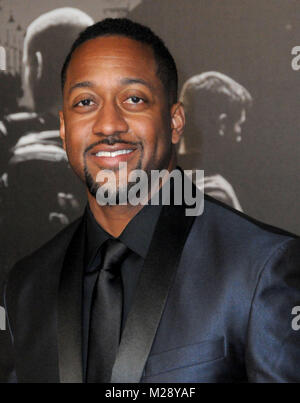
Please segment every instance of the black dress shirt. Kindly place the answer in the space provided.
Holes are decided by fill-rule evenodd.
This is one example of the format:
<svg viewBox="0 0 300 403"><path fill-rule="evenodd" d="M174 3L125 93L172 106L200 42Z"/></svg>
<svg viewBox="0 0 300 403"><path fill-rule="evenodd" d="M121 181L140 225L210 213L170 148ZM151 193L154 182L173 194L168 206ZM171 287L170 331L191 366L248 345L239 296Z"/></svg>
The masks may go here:
<svg viewBox="0 0 300 403"><path fill-rule="evenodd" d="M127 316L131 306L138 279L151 242L156 224L158 220L161 209L161 205L155 206L149 205L145 205L136 216L132 219L118 238L121 242L129 248L131 252L124 261L121 267L121 272L123 287L123 305L122 322L121 327L124 328ZM84 373L86 375L90 314L93 292L97 277L97 271L92 272L91 267L96 255L106 240L113 237L100 226L95 219L89 207L87 207L85 212L86 218L86 229L85 266L83 289L83 365Z"/></svg>

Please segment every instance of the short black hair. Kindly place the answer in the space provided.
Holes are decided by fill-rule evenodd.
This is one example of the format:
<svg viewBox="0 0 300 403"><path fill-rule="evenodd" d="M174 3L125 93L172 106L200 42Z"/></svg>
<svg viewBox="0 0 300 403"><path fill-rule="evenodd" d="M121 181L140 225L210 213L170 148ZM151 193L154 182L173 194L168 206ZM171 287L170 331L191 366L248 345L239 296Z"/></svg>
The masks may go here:
<svg viewBox="0 0 300 403"><path fill-rule="evenodd" d="M123 36L148 45L152 48L157 66L157 75L163 84L165 88L170 105L177 102L178 80L177 68L174 60L172 56L162 40L157 35L153 33L151 29L145 26L125 18L113 19L109 17L90 26L80 33L78 37L73 44L69 53L67 56L62 68L61 75L61 85L63 90L65 83L67 69L73 53L77 47L89 40L104 36Z"/></svg>

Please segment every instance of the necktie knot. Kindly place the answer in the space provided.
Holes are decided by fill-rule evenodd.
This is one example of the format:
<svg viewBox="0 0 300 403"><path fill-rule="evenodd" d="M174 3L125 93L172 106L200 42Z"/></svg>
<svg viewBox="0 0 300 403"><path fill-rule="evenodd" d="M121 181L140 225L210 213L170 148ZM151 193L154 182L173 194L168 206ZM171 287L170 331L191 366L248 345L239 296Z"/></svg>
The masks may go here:
<svg viewBox="0 0 300 403"><path fill-rule="evenodd" d="M103 264L102 265L102 270L116 275L120 274L120 267L123 262L128 254L129 250L126 245L125 245L117 239L108 239L103 246L101 253L102 253Z"/></svg>

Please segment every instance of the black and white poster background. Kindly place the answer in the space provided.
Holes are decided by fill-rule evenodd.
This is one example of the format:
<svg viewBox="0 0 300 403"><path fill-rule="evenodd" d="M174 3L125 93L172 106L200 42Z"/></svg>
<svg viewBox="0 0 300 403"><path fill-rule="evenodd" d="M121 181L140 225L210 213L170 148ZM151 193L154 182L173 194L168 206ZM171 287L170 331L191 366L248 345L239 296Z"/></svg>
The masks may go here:
<svg viewBox="0 0 300 403"><path fill-rule="evenodd" d="M40 246L81 213L85 205L85 197L82 187L69 168L59 140L57 112L60 102L59 86L55 84L59 79L58 73L63 59L63 47L68 48L67 35L58 33L64 23L59 13L53 15L56 35L51 31L39 40L50 44L37 51L37 62L44 61L42 71L31 62L31 76L34 83L47 72L42 88L27 85L23 48L30 24L44 14L63 7L75 8L74 20L77 27L69 30L75 37L83 26L106 17L128 17L151 27L167 44L177 63L179 74L179 95L186 109L187 125L183 141L179 147L179 164L186 169L205 169L204 187L206 192L257 219L300 235L299 205L300 193L299 171L300 97L300 2L296 0L88 0L83 1L39 0L0 0L0 86L0 242L0 291L2 296L4 282L10 267L15 261ZM0 308L0 381L7 382L12 364L7 326L4 317L4 311ZM63 12L71 16L73 12L69 9ZM76 15L78 10L85 14Z"/></svg>

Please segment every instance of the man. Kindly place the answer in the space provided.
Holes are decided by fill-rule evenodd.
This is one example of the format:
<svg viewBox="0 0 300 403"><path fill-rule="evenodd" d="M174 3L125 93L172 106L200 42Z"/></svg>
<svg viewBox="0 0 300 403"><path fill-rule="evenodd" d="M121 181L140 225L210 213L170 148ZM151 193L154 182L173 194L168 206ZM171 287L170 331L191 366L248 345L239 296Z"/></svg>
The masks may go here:
<svg viewBox="0 0 300 403"><path fill-rule="evenodd" d="M184 106L187 120L187 126L179 148L179 163L186 169L204 169L206 174L204 182L197 184L201 189L205 188L206 193L238 210L242 211L241 205L231 184L223 177L226 172L226 165L223 160L230 158L231 163L235 161L235 157L240 151L238 146L242 139L242 126L245 122L247 113L252 104L252 98L250 94L243 86L224 74L218 72L210 71L189 78L184 84L181 91L180 99Z"/></svg>
<svg viewBox="0 0 300 403"><path fill-rule="evenodd" d="M12 269L6 290L6 305L16 358L15 374L18 382L226 382L300 381L298 365L300 350L299 335L292 327L292 309L300 303L299 240L278 230L267 228L209 198L205 202L204 213L196 217L186 215L185 204L134 205L119 202L132 174L138 169L150 175L155 170L174 171L176 164L175 146L179 142L184 126L184 112L181 103L177 101L177 74L174 60L161 40L147 28L126 19L107 19L96 24L82 33L73 45L62 70L62 78L64 106L60 114L62 139L72 168L85 184L87 190L88 206L84 215L38 251L21 261ZM101 196L103 174L108 172L116 175L118 187L108 184L107 190L118 202L104 205Z"/></svg>
<svg viewBox="0 0 300 403"><path fill-rule="evenodd" d="M78 217L80 210L79 206L82 197L78 183L73 181L73 176L67 168L67 159L60 140L58 112L61 106L59 78L61 66L74 38L84 29L93 23L92 19L85 13L78 9L66 7L55 9L41 15L29 24L24 40L23 61L25 67L23 85L26 96L32 100L33 111L28 112L24 111L8 115L3 119L2 126L5 131L3 135L2 159L6 164L1 173L2 177L6 178L6 189L4 193L4 205L1 212L7 221L6 225L10 233L5 232L5 238L10 237L8 241L8 248L13 244L13 251L6 249L5 253L8 266L34 250L60 230L68 223ZM34 182L40 182L39 187L33 186ZM57 178L54 184L52 178L53 174ZM4 158L5 149L8 153L8 157ZM18 216L18 211L22 211L22 217ZM62 208L62 204L66 204L68 208ZM39 202L39 209L35 207ZM26 215L26 226L24 221Z"/></svg>
<svg viewBox="0 0 300 403"><path fill-rule="evenodd" d="M84 204L84 195L79 184L69 168L59 135L59 121L58 114L61 104L59 79L61 66L74 38L93 21L87 14L77 9L68 7L56 9L41 15L29 24L26 31L23 50L23 62L25 67L23 86L27 99L32 99L32 110L16 110L12 113L6 114L0 122L1 161L0 166L0 241L2 246L0 254L0 284L1 296L0 305L2 306L3 285L8 271L16 261L35 250L51 238L59 231L80 215ZM4 382L9 375L12 360L9 355L9 335L7 330L0 332L0 382ZM11 85L8 87L17 100L17 89Z"/></svg>
<svg viewBox="0 0 300 403"><path fill-rule="evenodd" d="M68 223L78 217L83 198L81 190L67 166L67 159L60 140L58 112L61 106L61 101L59 79L61 66L74 38L84 29L93 23L92 18L80 10L73 8L65 7L56 9L41 15L28 25L24 39L23 62L25 67L23 85L26 97L31 99L33 111L16 113L8 115L3 119L2 127L5 132L2 137L2 160L5 164L0 174L6 181L1 214L6 221L5 225L10 231L1 234L8 245L5 252L5 266L9 266L22 257L36 249L52 237ZM53 183L53 174L58 179ZM38 188L32 184L39 182ZM22 218L17 214L22 210ZM6 149L7 157L3 156Z"/></svg>

